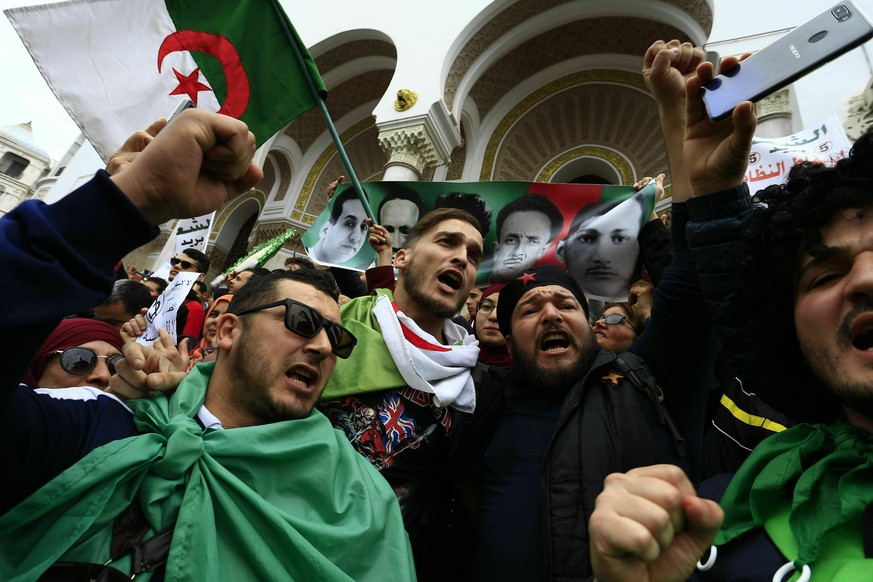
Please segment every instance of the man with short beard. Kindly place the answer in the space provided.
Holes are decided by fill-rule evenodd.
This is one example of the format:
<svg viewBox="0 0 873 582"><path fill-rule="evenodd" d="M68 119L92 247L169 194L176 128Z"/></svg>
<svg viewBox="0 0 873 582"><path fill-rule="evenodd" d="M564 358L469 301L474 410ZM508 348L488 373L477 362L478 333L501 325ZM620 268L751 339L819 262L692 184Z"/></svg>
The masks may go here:
<svg viewBox="0 0 873 582"><path fill-rule="evenodd" d="M43 394L17 384L19 363L8 356L35 354L42 331L70 310L93 304L109 293L119 257L160 234L157 226L176 216L198 216L215 209L232 195L253 187L264 175L253 163L255 137L242 122L223 115L189 109L167 126L165 120L132 137L115 157L133 150L133 160L111 178L104 172L52 206L29 200L0 219L0 262L26 274L39 266L50 280L66 282L65 291L47 300L48 293L37 280L19 277L0 320L3 333L20 341L6 350L0 372L0 438L8 445L0 456L5 492L0 501L0 579L131 579L140 576L181 580L382 580L387 571L400 581L414 578L411 555L394 492L313 407L337 359L349 355L355 338L340 326L336 289L331 277L312 270L253 279L234 298L228 312L217 320L217 361L194 367L174 392L121 402L113 393L75 389ZM130 338L115 369L141 397L158 386L147 380L173 377L157 349L140 345ZM76 355L59 362L73 374L88 362ZM346 545L367 546L367 555L347 551ZM209 163L217 151L222 159L218 166Z"/></svg>
<svg viewBox="0 0 873 582"><path fill-rule="evenodd" d="M319 408L343 431L356 449L381 471L399 497L405 525L415 548L417 530L430 499L443 456L447 450L457 412L471 413L475 404L475 389L471 373L479 354L476 338L450 320L462 307L473 286L483 254L483 238L478 221L465 211L446 208L427 213L411 230L403 248L396 252L394 264L399 273L394 291L378 288L372 296L357 298L341 307L342 322L360 340L353 356L338 363Z"/></svg>
<svg viewBox="0 0 873 582"><path fill-rule="evenodd" d="M701 459L706 378L715 356L714 332L683 235L688 215L684 204L673 204L674 257L657 291L649 326L627 353L617 355L599 348L588 320L588 302L581 288L567 271L551 264L527 269L503 288L497 310L498 323L512 355L513 367L507 375L491 368L478 387L476 415L458 448L471 456L473 484L479 496L471 580L581 580L591 576L587 524L606 476L621 467L641 467L655 462L676 464L695 475Z"/></svg>

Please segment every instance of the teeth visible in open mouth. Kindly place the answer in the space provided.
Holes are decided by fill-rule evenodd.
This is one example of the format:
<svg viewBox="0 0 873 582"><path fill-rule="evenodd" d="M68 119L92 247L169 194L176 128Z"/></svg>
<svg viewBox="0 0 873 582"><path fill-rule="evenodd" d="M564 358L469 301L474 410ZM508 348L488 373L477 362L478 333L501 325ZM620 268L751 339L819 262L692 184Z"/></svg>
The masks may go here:
<svg viewBox="0 0 873 582"><path fill-rule="evenodd" d="M311 379L310 375L304 372L294 370L296 371L291 371L285 374L289 379L303 386L308 386Z"/></svg>
<svg viewBox="0 0 873 582"><path fill-rule="evenodd" d="M444 273L438 277L438 280L443 283L455 290L460 289L461 285L460 279L455 275L451 273Z"/></svg>
<svg viewBox="0 0 873 582"><path fill-rule="evenodd" d="M547 352L552 352L563 351L569 347L569 339L565 333L561 332L559 333L552 333L545 336L541 342L540 349Z"/></svg>

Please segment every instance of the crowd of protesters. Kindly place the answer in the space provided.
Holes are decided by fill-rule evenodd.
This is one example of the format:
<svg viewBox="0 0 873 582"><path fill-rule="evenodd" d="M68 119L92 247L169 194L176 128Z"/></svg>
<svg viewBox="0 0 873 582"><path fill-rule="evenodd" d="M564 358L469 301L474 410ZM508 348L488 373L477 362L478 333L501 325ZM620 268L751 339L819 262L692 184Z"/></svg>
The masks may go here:
<svg viewBox="0 0 873 582"><path fill-rule="evenodd" d="M490 216L449 202L429 212L399 192L378 210L388 225L332 220L324 229L326 246L331 228L351 229L357 253L367 234L378 261L365 275L292 257L277 271L254 268L234 272L215 290L196 280L177 317L176 343L165 329L149 347L135 341L147 331L146 310L180 272L207 274L210 258L193 249L173 258L168 278L116 281L120 258L157 235L157 224L210 211L259 181L252 135L241 121L195 110L130 139L117 154L118 163L52 206L28 201L0 220L0 254L15 279L0 320L11 344L2 357L6 492L0 508L0 579L77 579L378 580L704 580L873 579L873 333L873 132L863 135L848 158L830 166L802 162L783 183L751 196L743 181L756 122L753 104L741 102L728 120L708 120L698 90L716 74L702 49L676 41L656 41L645 54L643 76L658 106L672 185L670 227L655 216L640 230L638 263L620 268L626 302L588 301L570 238L558 242L557 214L534 195L521 210L533 223L504 212L496 217L501 276L476 289ZM553 242L567 267L535 264ZM38 270L54 283L50 288L23 274ZM729 57L719 65L726 72L739 64ZM662 194L664 174L653 178Z"/></svg>

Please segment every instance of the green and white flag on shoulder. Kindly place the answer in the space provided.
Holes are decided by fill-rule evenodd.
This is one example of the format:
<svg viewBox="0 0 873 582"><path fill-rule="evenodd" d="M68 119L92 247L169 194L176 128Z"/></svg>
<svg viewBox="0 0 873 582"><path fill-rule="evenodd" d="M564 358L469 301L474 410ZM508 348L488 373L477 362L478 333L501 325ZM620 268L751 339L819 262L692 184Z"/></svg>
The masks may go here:
<svg viewBox="0 0 873 582"><path fill-rule="evenodd" d="M319 97L310 90L305 75L311 76L316 91L324 95L326 90L314 62L276 0L164 0L77 0L61 3L4 10L49 86L104 160L134 132L169 114L187 97L199 108L222 113L246 121L260 146L292 119L317 105ZM305 66L299 66L292 42L298 47Z"/></svg>

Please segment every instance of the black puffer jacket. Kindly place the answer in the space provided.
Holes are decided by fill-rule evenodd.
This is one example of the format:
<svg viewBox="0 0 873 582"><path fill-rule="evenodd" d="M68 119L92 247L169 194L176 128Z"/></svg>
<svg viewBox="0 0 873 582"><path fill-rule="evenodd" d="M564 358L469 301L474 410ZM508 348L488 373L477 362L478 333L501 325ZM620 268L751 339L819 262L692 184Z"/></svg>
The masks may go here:
<svg viewBox="0 0 873 582"><path fill-rule="evenodd" d="M592 576L589 557L587 522L607 474L662 462L681 462L672 430L659 422L658 406L628 380L615 355L601 350L587 374L568 391L563 399L558 421L542 458L540 496L530 502L538 504L540 524L536 537L542 540L542 579L562 582L586 580ZM655 294L652 315L645 331L629 350L647 365L664 396L664 404L686 444L689 474L695 474L702 455L706 386L718 346L685 239L685 226L689 215L684 204L675 204L673 212L673 260ZM453 469L471 478L471 491L478 492L476 467L516 395L530 389L493 367L478 384L476 414L465 424ZM469 541L439 555L460 557L475 544ZM439 512L444 521L458 514L478 514L475 506L464 509ZM457 526L445 528L442 542L460 539ZM452 577L465 580L463 566ZM609 374L622 376L613 387ZM471 475L463 468L473 466Z"/></svg>
<svg viewBox="0 0 873 582"><path fill-rule="evenodd" d="M585 378L575 385L564 401L557 427L544 456L541 507L543 535L544 579L559 581L580 580L591 575L587 524L607 475L613 472L625 472L636 467L660 463L683 464L677 445L667 425L659 423L657 408L665 409L662 403L658 405L643 392L642 386L634 385L616 364L616 355L602 350Z"/></svg>

